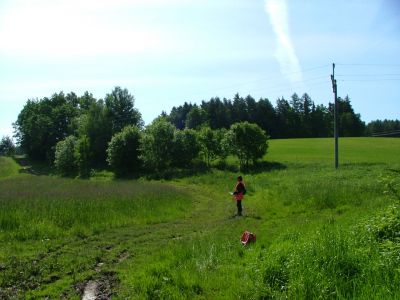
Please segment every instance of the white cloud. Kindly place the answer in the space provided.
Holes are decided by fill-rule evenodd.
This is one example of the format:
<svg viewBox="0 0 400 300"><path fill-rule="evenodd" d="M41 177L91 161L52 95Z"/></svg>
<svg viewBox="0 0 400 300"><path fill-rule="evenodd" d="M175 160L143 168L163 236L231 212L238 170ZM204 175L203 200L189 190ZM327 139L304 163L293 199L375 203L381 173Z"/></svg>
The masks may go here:
<svg viewBox="0 0 400 300"><path fill-rule="evenodd" d="M84 56L96 54L132 54L145 53L149 54L172 51L182 51L181 45L177 45L178 39L161 27L154 27L142 23L135 13L135 6L145 6L145 1L141 0L130 1L126 0L92 0L82 1L78 0L64 1L59 0L49 1L29 1L25 0L9 6L0 17L0 52L13 55L49 57L54 56L59 57ZM121 17L127 8L132 9L132 16ZM161 0L150 0L146 5L158 4ZM166 2L175 2L179 0L170 0Z"/></svg>
<svg viewBox="0 0 400 300"><path fill-rule="evenodd" d="M265 9L268 15L276 37L277 47L275 55L280 65L281 72L293 83L302 81L302 74L300 64L295 52L290 35L287 5L285 0L266 0L265 5Z"/></svg>

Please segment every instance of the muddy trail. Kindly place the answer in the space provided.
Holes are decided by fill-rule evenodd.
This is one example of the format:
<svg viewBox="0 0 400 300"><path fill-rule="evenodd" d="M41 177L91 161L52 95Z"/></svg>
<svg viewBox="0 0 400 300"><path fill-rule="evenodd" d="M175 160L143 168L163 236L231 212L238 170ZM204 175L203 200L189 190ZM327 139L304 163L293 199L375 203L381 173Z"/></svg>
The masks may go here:
<svg viewBox="0 0 400 300"><path fill-rule="evenodd" d="M23 299L35 291L46 299L47 291L51 290L60 289L59 298L64 299L74 298L78 295L79 299L111 299L119 284L118 275L115 270L119 265L127 260L143 259L150 253L168 245L171 241L178 242L183 239L189 239L234 221L226 212L233 209L232 203L227 201L215 203L216 194L200 195L195 191L197 196L194 202L194 208L185 218L169 222L112 229L95 235L81 238L74 238L56 242L34 257L22 258L10 257L6 264L0 266L1 270L5 274L0 291L0 299Z"/></svg>

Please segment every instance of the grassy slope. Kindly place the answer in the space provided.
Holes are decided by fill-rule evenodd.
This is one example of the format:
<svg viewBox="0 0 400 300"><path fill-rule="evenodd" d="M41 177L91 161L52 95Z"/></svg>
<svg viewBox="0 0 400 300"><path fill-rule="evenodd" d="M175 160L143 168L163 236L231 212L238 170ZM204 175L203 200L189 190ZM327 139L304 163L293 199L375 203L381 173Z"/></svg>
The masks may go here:
<svg viewBox="0 0 400 300"><path fill-rule="evenodd" d="M159 184L135 182L93 182L31 176L0 180L0 206L11 213L0 215L3 242L0 247L0 267L3 271L0 283L6 293L24 295L28 298L65 295L69 298L78 298L84 282L91 278L105 278L113 287L115 299L134 298L142 299L231 298L254 299L264 297L284 298L343 297L380 298L382 292L400 293L398 288L390 285L398 279L398 272L389 259L383 264L377 247L363 245L355 237L360 223L388 204L389 199L383 195L383 185L377 180L387 167L398 168L399 162L396 153L400 147L400 139L341 139L341 169L336 171L331 168L333 141L326 139L300 140L272 140L266 160L275 162L273 170L266 164L266 170L244 174L249 192L244 203L246 218L232 218L236 208L227 192L233 186L237 173L218 171ZM257 243L251 247L243 248L238 241L241 233L246 229L257 232ZM140 199L149 199L155 206L136 206L133 194L138 187L145 190ZM165 199L163 191L150 198L155 186L159 189L173 190L177 199ZM158 214L165 212L164 218L154 218L156 209ZM115 194L127 199L121 204ZM13 215L18 222L6 221ZM107 226L108 215L108 211L112 220ZM60 215L66 218L57 224ZM81 208L87 209L81 218ZM68 219L75 220L68 226Z"/></svg>
<svg viewBox="0 0 400 300"><path fill-rule="evenodd" d="M17 175L20 167L19 166L12 158L8 157L0 156L0 179L3 178L11 176Z"/></svg>

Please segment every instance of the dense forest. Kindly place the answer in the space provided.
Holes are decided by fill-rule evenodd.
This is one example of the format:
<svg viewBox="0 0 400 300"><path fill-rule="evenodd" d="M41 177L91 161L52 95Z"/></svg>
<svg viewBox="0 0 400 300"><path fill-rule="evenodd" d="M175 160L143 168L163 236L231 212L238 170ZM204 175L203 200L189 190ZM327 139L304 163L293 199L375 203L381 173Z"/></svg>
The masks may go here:
<svg viewBox="0 0 400 300"><path fill-rule="evenodd" d="M186 103L178 107L173 107L170 113L167 117L178 129L187 128L197 128L207 124L213 129L228 128L233 124L237 122L246 121L257 124L272 138L328 137L333 135L333 106L331 103L327 108L323 105L316 105L308 94L305 93L301 98L295 92L289 101L283 98L277 99L275 107L267 98L262 98L257 101L249 95L244 98L237 93L232 100L228 99L212 98L208 101L204 101L199 105L184 102ZM355 113L351 105L349 97L347 96L343 99L339 97L339 136L361 136L365 134L365 123L361 121L360 115Z"/></svg>
<svg viewBox="0 0 400 300"><path fill-rule="evenodd" d="M82 176L88 176L89 170L101 166L110 165L119 174L131 173L140 170L163 170L176 167L188 167L197 159L208 165L214 160L219 159L223 161L228 155L236 155L241 167L253 164L266 153L268 145L267 138L329 137L333 135L333 105L316 105L308 94L301 95L293 94L290 100L282 98L277 99L275 107L267 98L262 98L257 101L249 95L244 98L237 93L232 100L228 99L213 98L198 105L185 102L182 106L173 107L170 113L163 112L151 123L145 126L140 113L134 106L134 96L126 90L116 86L104 99L96 99L87 91L83 95L56 93L49 98L28 100L14 124L15 133L20 149L32 159L47 161L54 165L63 175L78 173ZM339 98L339 136L359 136L400 132L400 121L378 120L365 125L359 114L355 113L350 103L350 99L347 95L344 99ZM2 138L2 152L14 152L9 138Z"/></svg>
<svg viewBox="0 0 400 300"><path fill-rule="evenodd" d="M366 135L369 136L385 137L395 136L399 137L400 135L400 120L390 120L384 119L386 120L376 120L369 123L366 127Z"/></svg>
<svg viewBox="0 0 400 300"><path fill-rule="evenodd" d="M262 98L257 101L249 95L244 98L237 93L232 100L224 98L222 100L218 97L212 98L208 101L204 101L199 105L185 102L182 106L173 107L170 113L163 113L178 129L189 128L196 128L206 125L213 129L228 128L236 122L247 121L259 125L272 138L329 137L333 136L333 103L329 103L328 107L321 104L317 105L306 92L301 98L295 92L288 101L282 97L277 100L275 106L266 98ZM360 114L354 112L348 95L343 99L338 97L339 107L339 136L345 137L354 136L400 136L400 120L374 120L366 125L361 119Z"/></svg>

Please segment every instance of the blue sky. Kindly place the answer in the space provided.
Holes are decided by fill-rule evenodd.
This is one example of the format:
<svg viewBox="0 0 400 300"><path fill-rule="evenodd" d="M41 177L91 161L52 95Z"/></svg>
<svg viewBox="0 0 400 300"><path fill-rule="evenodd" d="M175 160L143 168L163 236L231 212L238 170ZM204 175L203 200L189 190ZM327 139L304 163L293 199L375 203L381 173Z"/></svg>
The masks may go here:
<svg viewBox="0 0 400 300"><path fill-rule="evenodd" d="M0 0L0 136L12 134L12 124L28 99L48 97L60 91L82 94L87 90L97 98L102 98L116 86L126 87L135 98L135 103L147 125L164 110L169 112L172 107L188 102L197 103L215 96L230 98L237 92L244 96L249 94L256 98L267 97L274 105L277 97L289 98L295 92L301 95L306 91L316 103L327 105L333 98L330 76L335 61L339 97L349 95L354 108L364 121L400 118L400 2L393 0L326 0L105 0Z"/></svg>

